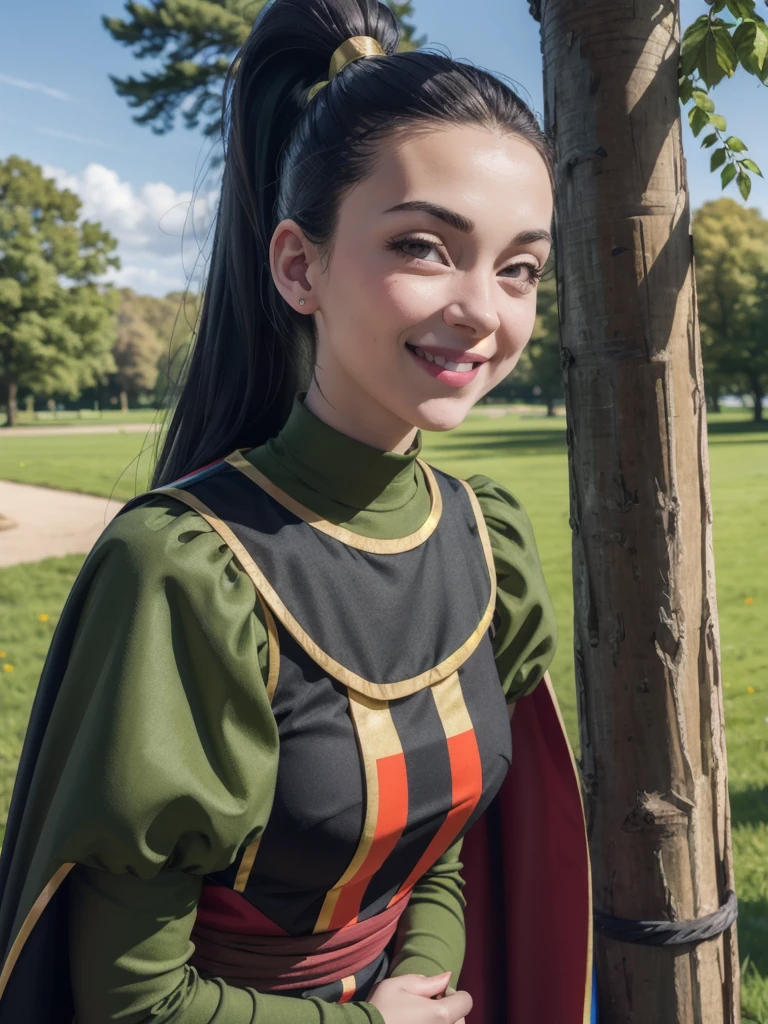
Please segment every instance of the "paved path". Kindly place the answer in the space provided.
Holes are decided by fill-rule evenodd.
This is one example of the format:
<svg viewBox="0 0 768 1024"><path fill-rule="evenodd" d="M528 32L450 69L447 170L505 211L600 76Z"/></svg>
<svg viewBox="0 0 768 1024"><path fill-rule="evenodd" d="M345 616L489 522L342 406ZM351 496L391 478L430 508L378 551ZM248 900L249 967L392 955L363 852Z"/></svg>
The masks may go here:
<svg viewBox="0 0 768 1024"><path fill-rule="evenodd" d="M105 526L122 506L121 502L83 494L5 481L0 481L0 513L18 525L0 530L0 567L71 554L83 554L89 551Z"/></svg>
<svg viewBox="0 0 768 1024"><path fill-rule="evenodd" d="M161 426L156 423L129 423L124 425L82 425L62 426L37 426L5 428L0 428L0 441L7 437L20 437L59 436L81 434L107 434L156 432Z"/></svg>

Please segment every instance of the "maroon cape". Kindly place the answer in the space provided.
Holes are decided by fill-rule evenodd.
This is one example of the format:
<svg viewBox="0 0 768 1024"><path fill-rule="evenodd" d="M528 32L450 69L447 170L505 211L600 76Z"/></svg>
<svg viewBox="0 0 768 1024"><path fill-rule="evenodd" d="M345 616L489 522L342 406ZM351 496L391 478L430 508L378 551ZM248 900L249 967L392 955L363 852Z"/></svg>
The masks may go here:
<svg viewBox="0 0 768 1024"><path fill-rule="evenodd" d="M518 701L511 721L513 762L498 796L465 836L462 852L465 879L467 950L459 985L473 996L472 1024L590 1024L592 1018L592 908L590 864L581 791L577 770L550 680L547 675L531 694Z"/></svg>

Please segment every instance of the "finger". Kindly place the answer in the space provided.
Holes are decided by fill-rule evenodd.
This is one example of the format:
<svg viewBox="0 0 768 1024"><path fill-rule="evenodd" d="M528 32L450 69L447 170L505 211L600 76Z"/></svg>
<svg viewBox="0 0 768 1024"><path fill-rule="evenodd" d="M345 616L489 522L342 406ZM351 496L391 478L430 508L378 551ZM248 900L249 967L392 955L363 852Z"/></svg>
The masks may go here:
<svg viewBox="0 0 768 1024"><path fill-rule="evenodd" d="M430 998L443 993L450 979L451 973L449 971L442 974L431 977L423 977L416 975L402 975L397 979L401 984L403 989L413 994L420 995Z"/></svg>
<svg viewBox="0 0 768 1024"><path fill-rule="evenodd" d="M458 1022L460 1021L470 1013L473 1004L472 999L468 992L463 991L459 991L454 994L449 996L445 996L442 1001L442 1006L449 1011L449 1019Z"/></svg>

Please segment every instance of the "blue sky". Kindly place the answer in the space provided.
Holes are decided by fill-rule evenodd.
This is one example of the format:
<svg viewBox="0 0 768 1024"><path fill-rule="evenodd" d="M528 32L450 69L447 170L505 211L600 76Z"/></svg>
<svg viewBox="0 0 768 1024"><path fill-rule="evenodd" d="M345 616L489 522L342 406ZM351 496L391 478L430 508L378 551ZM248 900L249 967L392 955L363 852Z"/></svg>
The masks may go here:
<svg viewBox="0 0 768 1024"><path fill-rule="evenodd" d="M193 188L203 197L195 212L195 224L202 223L214 204L201 175L211 144L181 127L163 137L133 123L127 104L115 94L107 75L138 74L143 67L103 29L99 16L121 14L123 0L76 0L68 5L56 0L7 4L0 39L0 159L14 153L43 165L82 196L86 215L99 218L119 239L123 266L117 281L156 295L181 285L193 268L198 247L189 221L181 239ZM431 43L444 45L455 57L466 58L512 79L539 116L543 111L541 59L537 24L529 17L526 0L415 0L418 24ZM718 110L727 117L729 131L745 139L753 157L768 176L768 134L758 126L768 124L768 90L742 71L714 91ZM684 143L693 207L722 195L718 176L709 173L709 154L702 151L685 123ZM768 184L755 176L749 204L768 216ZM682 0L682 18L684 26L706 9L705 0ZM741 200L733 183L725 193Z"/></svg>

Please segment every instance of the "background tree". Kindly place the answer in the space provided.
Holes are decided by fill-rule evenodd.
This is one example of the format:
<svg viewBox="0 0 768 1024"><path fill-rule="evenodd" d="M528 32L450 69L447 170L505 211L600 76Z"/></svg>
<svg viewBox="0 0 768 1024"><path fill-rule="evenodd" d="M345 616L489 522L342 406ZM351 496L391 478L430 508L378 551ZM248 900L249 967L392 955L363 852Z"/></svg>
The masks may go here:
<svg viewBox="0 0 768 1024"><path fill-rule="evenodd" d="M127 0L125 17L103 17L102 21L114 39L132 49L137 60L156 58L157 69L123 79L110 76L117 93L126 99L129 106L140 111L133 116L136 123L149 125L155 134L164 134L173 128L180 112L186 128L201 128L204 136L218 138L221 131L221 108L224 77L233 58L246 39L266 0L153 0L148 4ZM411 21L413 6L411 0L396 2L387 0L402 26L401 50L410 50L424 44L424 37L417 38Z"/></svg>
<svg viewBox="0 0 768 1024"><path fill-rule="evenodd" d="M9 427L16 423L18 389L34 392L64 392L75 396L115 368L110 350L114 339L117 297L108 286L96 284L93 279L118 264L115 239L96 222L77 223L82 202L72 191L58 189L53 181L45 178L40 167L15 155L0 163L0 402L7 406Z"/></svg>
<svg viewBox="0 0 768 1024"><path fill-rule="evenodd" d="M561 363L556 278L548 275L540 281L538 288L536 321L530 340L514 373L527 384L533 395L546 403L548 416L555 416L555 405L564 398L563 374Z"/></svg>
<svg viewBox="0 0 768 1024"><path fill-rule="evenodd" d="M729 197L703 204L693 215L693 230L699 315L701 321L706 385L711 379L716 390L734 386L749 392L753 399L755 422L761 422L763 414L763 400L768 390L768 223L755 208L747 209Z"/></svg>
<svg viewBox="0 0 768 1024"><path fill-rule="evenodd" d="M556 222L560 329L565 377L574 588L574 645L583 774L598 928L595 941L601 1024L726 1024L739 1022L739 968L735 925L705 943L651 947L606 933L607 920L691 922L718 910L734 887L712 534L706 418L694 279L690 202L681 138L679 2L659 4L653 0L545 0L540 5L546 123L557 146Z"/></svg>
<svg viewBox="0 0 768 1024"><path fill-rule="evenodd" d="M129 406L129 396L135 400L139 395L154 392L158 377L158 364L163 351L163 344L154 328L146 319L144 309L147 304L141 300L158 301L148 297L137 296L130 288L121 291L121 302L118 316L117 337L112 352L117 369L111 380L118 389L121 410L127 413Z"/></svg>

